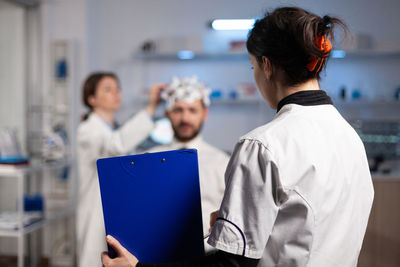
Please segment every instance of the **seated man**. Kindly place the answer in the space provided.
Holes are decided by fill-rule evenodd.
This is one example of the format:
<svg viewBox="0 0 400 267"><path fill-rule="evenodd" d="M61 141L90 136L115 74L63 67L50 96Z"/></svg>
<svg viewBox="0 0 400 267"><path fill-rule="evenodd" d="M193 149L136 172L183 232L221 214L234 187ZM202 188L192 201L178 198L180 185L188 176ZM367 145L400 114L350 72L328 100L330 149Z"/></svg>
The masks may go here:
<svg viewBox="0 0 400 267"><path fill-rule="evenodd" d="M209 96L210 89L205 88L203 84L198 82L196 77L190 78L173 78L172 82L163 92L161 96L166 102L166 108L165 115L170 120L174 133L174 138L171 144L158 146L153 148L147 152L154 152L187 148L192 148L197 149L198 153L199 175L202 206L203 229L204 235L208 235L210 222L210 213L219 209L224 192L225 187L224 174L229 158L226 153L207 143L201 137L200 132L203 124L207 118L209 110L208 107L210 103ZM206 252L210 251L211 247L205 241L205 248Z"/></svg>

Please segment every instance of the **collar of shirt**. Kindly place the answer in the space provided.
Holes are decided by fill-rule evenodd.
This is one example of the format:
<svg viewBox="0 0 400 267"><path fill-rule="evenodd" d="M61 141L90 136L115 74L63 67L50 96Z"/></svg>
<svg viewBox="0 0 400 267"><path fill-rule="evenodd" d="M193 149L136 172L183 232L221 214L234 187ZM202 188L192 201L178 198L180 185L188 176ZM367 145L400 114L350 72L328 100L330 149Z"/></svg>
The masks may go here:
<svg viewBox="0 0 400 267"><path fill-rule="evenodd" d="M176 149L190 148L194 148L197 149L202 142L202 138L201 135L197 135L195 138L186 143L184 143L180 141L175 138L173 140L171 143L171 147L175 148Z"/></svg>
<svg viewBox="0 0 400 267"><path fill-rule="evenodd" d="M116 130L117 127L114 126L109 123L100 116L94 112L91 112L90 117L92 117L96 118L101 121L111 129L112 131Z"/></svg>
<svg viewBox="0 0 400 267"><path fill-rule="evenodd" d="M310 106L328 104L333 104L331 98L327 95L325 91L321 90L310 90L308 91L300 91L287 96L281 100L278 104L277 108L277 112L279 112L282 107L287 104L296 104L306 106Z"/></svg>

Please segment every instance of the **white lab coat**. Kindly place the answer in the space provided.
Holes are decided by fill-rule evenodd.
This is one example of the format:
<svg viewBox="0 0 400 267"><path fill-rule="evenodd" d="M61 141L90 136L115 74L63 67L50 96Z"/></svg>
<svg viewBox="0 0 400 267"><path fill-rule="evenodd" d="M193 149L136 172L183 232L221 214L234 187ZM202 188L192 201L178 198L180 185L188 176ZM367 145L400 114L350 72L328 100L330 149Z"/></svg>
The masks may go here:
<svg viewBox="0 0 400 267"><path fill-rule="evenodd" d="M215 147L212 146L204 141L201 136L197 136L197 137L185 144L174 139L172 143L168 145L156 146L147 152L154 152L180 149L185 148L192 148L197 149L198 153L199 174L202 210L203 231L204 235L208 234L210 226L210 213L219 209L225 189L224 173L230 157L224 152ZM205 247L206 253L214 249L205 242Z"/></svg>
<svg viewBox="0 0 400 267"><path fill-rule="evenodd" d="M277 114L271 122L254 130L242 137L236 146L226 171L226 188L219 215L223 219L217 220L208 242L218 249L252 258L261 259L258 266L356 267L372 204L374 192L364 147L358 135L332 105L303 106L295 104L286 104Z"/></svg>
<svg viewBox="0 0 400 267"><path fill-rule="evenodd" d="M117 130L113 130L101 117L94 113L90 114L87 120L83 121L79 126L77 136L78 170L79 174L78 183L78 192L77 215L76 221L77 233L78 266L83 267L94 267L101 266L101 252L106 250L105 231L96 163L99 158L122 155L130 151L148 136L153 127L153 123L149 114L145 111L141 111L130 119L121 127Z"/></svg>

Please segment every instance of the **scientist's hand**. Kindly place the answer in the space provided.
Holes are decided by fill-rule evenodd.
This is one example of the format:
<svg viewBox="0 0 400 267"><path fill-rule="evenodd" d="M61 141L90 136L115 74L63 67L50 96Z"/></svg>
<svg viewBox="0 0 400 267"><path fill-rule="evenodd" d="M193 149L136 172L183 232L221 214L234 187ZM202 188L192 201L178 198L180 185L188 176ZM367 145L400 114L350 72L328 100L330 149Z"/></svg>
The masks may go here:
<svg viewBox="0 0 400 267"><path fill-rule="evenodd" d="M212 229L212 228L214 225L218 216L219 210L217 210L213 212L210 215L210 226L209 233L211 233Z"/></svg>
<svg viewBox="0 0 400 267"><path fill-rule="evenodd" d="M161 84L155 84L150 88L150 92L149 96L150 98L149 103L146 109L149 114L152 115L153 115L157 107L161 101L161 96L160 98L161 91L165 89L166 88L168 84L163 84L159 83Z"/></svg>
<svg viewBox="0 0 400 267"><path fill-rule="evenodd" d="M107 252L103 252L102 255L102 259L103 267L135 267L138 262L138 259L122 246L119 242L119 241L112 237L113 236L108 235L106 238L107 243L114 249L117 254L116 258L112 259L109 257Z"/></svg>

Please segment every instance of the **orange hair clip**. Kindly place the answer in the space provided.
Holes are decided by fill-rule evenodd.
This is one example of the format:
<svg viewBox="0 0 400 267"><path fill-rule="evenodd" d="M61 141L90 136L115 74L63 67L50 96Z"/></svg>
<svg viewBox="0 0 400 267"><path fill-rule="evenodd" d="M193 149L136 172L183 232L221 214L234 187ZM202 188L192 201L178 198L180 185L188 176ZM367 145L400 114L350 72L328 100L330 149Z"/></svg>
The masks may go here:
<svg viewBox="0 0 400 267"><path fill-rule="evenodd" d="M310 57L310 62L306 65L307 69L311 72L314 72L317 67L316 73L317 72L321 69L324 59L331 50L332 48L331 42L324 36L320 36L316 38L315 43L321 51L323 51L326 55L322 57Z"/></svg>

